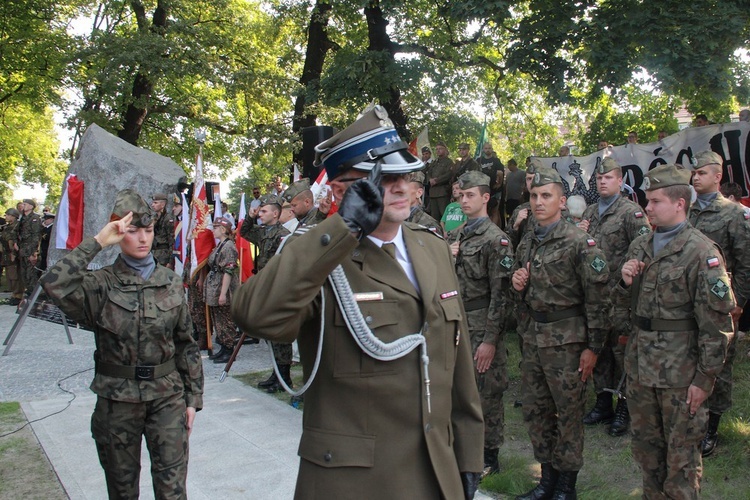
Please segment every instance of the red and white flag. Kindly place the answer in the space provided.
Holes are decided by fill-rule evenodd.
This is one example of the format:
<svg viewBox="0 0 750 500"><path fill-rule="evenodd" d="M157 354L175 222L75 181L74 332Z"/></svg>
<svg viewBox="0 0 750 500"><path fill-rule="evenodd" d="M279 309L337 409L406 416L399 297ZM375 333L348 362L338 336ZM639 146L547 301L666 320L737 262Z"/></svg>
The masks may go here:
<svg viewBox="0 0 750 500"><path fill-rule="evenodd" d="M84 201L84 182L77 179L76 175L70 174L67 179L66 184L66 188L63 193L56 219L56 248L72 250L82 241L83 237Z"/></svg>
<svg viewBox="0 0 750 500"><path fill-rule="evenodd" d="M212 250L215 246L215 240L213 234L213 227L209 208L207 204L206 189L203 176L202 154L199 153L196 164L196 171L194 185L193 197L190 221L189 239L191 247L191 278L205 265Z"/></svg>
<svg viewBox="0 0 750 500"><path fill-rule="evenodd" d="M421 151L423 147L430 147L428 129L426 126L421 133L410 143L408 149L412 154L418 158L421 158Z"/></svg>
<svg viewBox="0 0 750 500"><path fill-rule="evenodd" d="M317 207L321 199L327 196L330 188L326 170L322 169L316 180L310 188L313 194L314 205ZM338 208L334 199L331 203L331 208L327 215L329 216L337 212Z"/></svg>
<svg viewBox="0 0 750 500"><path fill-rule="evenodd" d="M241 198L239 211L236 236L235 240L239 257L241 274L240 278L240 282L243 283L252 276L252 271L254 267L253 256L254 252L252 243L240 236L242 226L247 214L245 204L245 193L243 193Z"/></svg>

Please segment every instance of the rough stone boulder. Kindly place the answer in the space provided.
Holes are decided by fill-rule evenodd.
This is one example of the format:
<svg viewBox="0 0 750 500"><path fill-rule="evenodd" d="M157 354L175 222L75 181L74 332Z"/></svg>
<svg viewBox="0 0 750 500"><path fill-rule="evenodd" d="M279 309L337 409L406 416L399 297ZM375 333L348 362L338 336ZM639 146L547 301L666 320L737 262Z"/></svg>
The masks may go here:
<svg viewBox="0 0 750 500"><path fill-rule="evenodd" d="M77 152L68 169L68 174L75 174L79 180L84 181L84 238L95 236L104 225L108 222L117 192L126 188L134 189L141 194L149 204L154 193L161 192L169 194L176 191L178 183L185 175L183 169L171 159L132 145L107 132L93 123L87 129L82 138ZM113 246L106 249L97 256L91 267L96 268L111 264L119 253L119 246ZM52 232L47 262L51 265L66 254L68 250L55 248L56 226ZM171 207L171 199L166 209ZM58 221L60 215L58 206Z"/></svg>

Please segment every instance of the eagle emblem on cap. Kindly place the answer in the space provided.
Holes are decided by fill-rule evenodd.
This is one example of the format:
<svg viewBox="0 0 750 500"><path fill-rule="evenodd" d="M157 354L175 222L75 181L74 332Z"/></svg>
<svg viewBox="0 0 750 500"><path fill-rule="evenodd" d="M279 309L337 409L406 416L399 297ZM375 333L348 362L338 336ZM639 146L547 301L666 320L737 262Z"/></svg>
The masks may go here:
<svg viewBox="0 0 750 500"><path fill-rule="evenodd" d="M645 177L643 181L643 187L646 191L647 190L650 188L651 184L650 179L649 177Z"/></svg>
<svg viewBox="0 0 750 500"><path fill-rule="evenodd" d="M534 183L539 183L541 179L540 173L536 172L534 178Z"/></svg>

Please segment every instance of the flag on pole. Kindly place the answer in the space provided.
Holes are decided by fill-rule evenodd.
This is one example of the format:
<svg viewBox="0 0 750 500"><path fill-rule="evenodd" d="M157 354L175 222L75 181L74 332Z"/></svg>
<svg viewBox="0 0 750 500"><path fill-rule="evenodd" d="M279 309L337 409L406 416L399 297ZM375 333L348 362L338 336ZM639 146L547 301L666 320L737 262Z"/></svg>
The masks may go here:
<svg viewBox="0 0 750 500"><path fill-rule="evenodd" d="M480 135L477 141L477 146L475 152L474 158L477 159L482 155L482 151L484 143L488 142L487 130L487 126L486 115L484 121L480 134Z"/></svg>
<svg viewBox="0 0 750 500"><path fill-rule="evenodd" d="M428 129L426 126L420 133L409 145L409 150L412 154L418 158L421 158L421 151L423 147L430 147Z"/></svg>
<svg viewBox="0 0 750 500"><path fill-rule="evenodd" d="M254 267L253 258L253 245L248 241L240 236L242 226L247 214L245 206L245 193L243 193L241 198L238 218L237 231L235 240L239 257L240 267L241 273L240 278L240 282L243 283L252 276L252 271Z"/></svg>
<svg viewBox="0 0 750 500"><path fill-rule="evenodd" d="M191 278L206 264L211 251L215 246L215 240L213 234L213 227L207 202L206 191L206 187L204 182L202 164L202 153L199 153L196 164L196 168L190 224L189 238L191 247Z"/></svg>
<svg viewBox="0 0 750 500"><path fill-rule="evenodd" d="M184 243L187 241L188 227L190 222L188 209L188 205L185 194L180 192L180 197L182 208L180 219L175 221L175 241L173 254L174 258L174 270L178 275L182 275L184 267L187 245Z"/></svg>
<svg viewBox="0 0 750 500"><path fill-rule="evenodd" d="M214 221L223 216L222 207L221 209L220 193L217 189L214 192L214 214L213 219Z"/></svg>
<svg viewBox="0 0 750 500"><path fill-rule="evenodd" d="M295 162L294 164L293 162L293 182L295 182L301 179L302 175L299 169L299 165Z"/></svg>
<svg viewBox="0 0 750 500"><path fill-rule="evenodd" d="M66 181L66 188L63 193L56 219L56 248L72 250L83 240L84 196L84 182L77 179L76 174L70 174Z"/></svg>
<svg viewBox="0 0 750 500"><path fill-rule="evenodd" d="M315 202L315 206L318 206L319 200L327 195L330 188L326 170L322 169L316 180L310 188L313 194L313 199ZM331 204L331 208L328 213L329 216L337 212L338 208L334 200Z"/></svg>

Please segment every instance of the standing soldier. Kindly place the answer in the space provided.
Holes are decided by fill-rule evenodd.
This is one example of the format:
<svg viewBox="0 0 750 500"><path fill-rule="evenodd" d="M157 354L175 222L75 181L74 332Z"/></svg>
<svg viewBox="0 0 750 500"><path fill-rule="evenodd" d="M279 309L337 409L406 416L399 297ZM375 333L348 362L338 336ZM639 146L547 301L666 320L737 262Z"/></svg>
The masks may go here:
<svg viewBox="0 0 750 500"><path fill-rule="evenodd" d="M623 180L622 172L618 163L610 158L605 158L595 171L599 199L598 203L589 206L585 211L579 226L593 237L605 255L609 268L611 289L619 282L620 272L629 244L639 236L650 232L650 226L641 207L621 195ZM584 418L584 423L588 425L612 422L608 433L613 436L621 436L628 431L630 421L625 396L625 391L620 382L623 375L624 350L630 330L629 319L629 304L617 300L612 296L613 308L612 328L608 333L604 348L594 369L593 377L597 398L595 406ZM619 390L616 411L612 412L612 394L604 389L614 389Z"/></svg>
<svg viewBox="0 0 750 500"><path fill-rule="evenodd" d="M437 220L440 220L450 200L452 179L453 175L453 164L448 156L448 150L445 142L439 141L435 148L437 158L428 167L426 174L428 182L430 186L430 215Z"/></svg>
<svg viewBox="0 0 750 500"><path fill-rule="evenodd" d="M644 181L648 203L646 210L656 232L638 238L631 245L621 272L622 281L614 290L630 299L633 328L627 344L625 363L628 405L632 418L632 455L642 470L644 498L698 498L702 470L701 443L707 424L706 400L724 363L728 343L732 336L732 320L730 314L735 305L721 252L711 240L689 224L687 216L691 194L689 184L692 173L675 165L661 165L648 172Z"/></svg>
<svg viewBox="0 0 750 500"><path fill-rule="evenodd" d="M456 161L453 167L453 181L457 181L458 178L465 173L471 171L480 171L481 169L479 165L470 154L470 147L468 143L461 143L458 148L459 157Z"/></svg>
<svg viewBox="0 0 750 500"><path fill-rule="evenodd" d="M489 217L487 210L491 192L490 177L480 172L467 172L459 178L461 207L468 219L466 225L457 230L459 234L451 237L451 250L456 260L455 265L467 318L473 353L477 384L481 400L485 426L484 439L484 475L499 472L498 451L504 440L503 432L504 420L503 394L508 385L507 370L507 355L504 339L506 313L508 309L511 270L514 263L513 249L508 237Z"/></svg>
<svg viewBox="0 0 750 500"><path fill-rule="evenodd" d="M713 151L704 151L695 155L696 162L692 178L697 197L689 212L689 220L692 225L713 241L721 248L732 283L732 288L736 301L736 306L732 311L733 320L737 323L750 295L750 221L750 217L743 207L728 200L719 191L722 175L722 158ZM707 431L702 444L702 454L707 457L715 450L718 440L718 426L722 414L732 407L733 362L736 352L736 343L733 337L728 346L727 357L723 368L718 375L712 392L708 399L709 418Z"/></svg>
<svg viewBox="0 0 750 500"><path fill-rule="evenodd" d="M21 276L25 290L27 295L31 293L37 282L39 275L36 269L43 230L41 215L35 212L36 202L31 199L23 199L23 213L19 228L19 254L21 262Z"/></svg>
<svg viewBox="0 0 750 500"><path fill-rule="evenodd" d="M157 217L154 228L155 235L152 248L152 252L156 261L160 264L174 270L173 252L174 246L174 217L166 212L167 195L163 193L155 193L152 197L151 207L154 211Z"/></svg>
<svg viewBox="0 0 750 500"><path fill-rule="evenodd" d="M17 306L23 297L24 289L20 271L20 261L18 253L19 221L21 214L17 209L11 208L5 211L6 223L2 228L2 233L0 233L0 241L2 244L2 264L6 271L6 275L8 280L8 287L11 293L9 305Z"/></svg>
<svg viewBox="0 0 750 500"><path fill-rule="evenodd" d="M522 383L526 390L523 401L523 412L536 459L541 463L542 474L540 482L534 489L517 498L523 500L551 498L569 500L577 498L575 488L578 473L583 464L583 419L585 403L585 383L591 374L609 328L609 273L604 254L584 231L562 220L562 210L565 205L562 182L558 172L542 167L535 172L531 187L531 207L537 223L534 230L525 234L516 252L517 257L512 282L521 306L528 316L522 329L523 340Z"/></svg>
<svg viewBox="0 0 750 500"><path fill-rule="evenodd" d="M251 209L247 214L241 229L241 237L253 243L258 249L258 254L255 260L255 266L254 273L261 271L276 253L281 243L282 239L291 233L280 223L279 219L281 212L281 198L274 195L266 195L261 198L261 204L258 209ZM291 343L272 342L274 356L283 380L292 388L291 369L293 351ZM270 393L278 392L283 390L274 370L268 379L259 383L258 387ZM256 224L256 219L260 219L261 225ZM252 327L245 331L252 333ZM288 189L293 189L294 185Z"/></svg>
<svg viewBox="0 0 750 500"><path fill-rule="evenodd" d="M409 216L405 222L411 222L422 225L442 236L443 232L442 228L437 220L425 212L422 207L422 200L424 192L424 187L425 175L422 171L409 174L409 194L411 211Z"/></svg>
<svg viewBox="0 0 750 500"><path fill-rule="evenodd" d="M524 202L517 206L512 213L508 221L506 229L509 236L515 248L517 248L524 234L532 231L535 225L535 219L532 211L530 202ZM530 193L531 187L531 183L537 170L541 168L545 168L540 160L536 158L531 158L526 170L525 179L526 192Z"/></svg>
<svg viewBox="0 0 750 500"><path fill-rule="evenodd" d="M314 225L326 219L327 211L325 213L314 206L314 197L309 183L309 179L303 178L293 183L280 195L281 201L289 203L292 211L299 222L300 225Z"/></svg>

